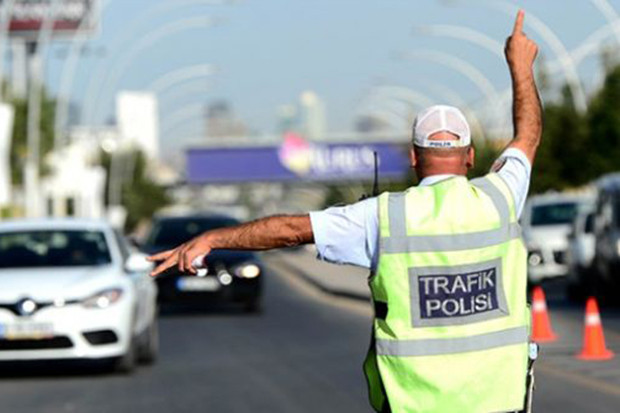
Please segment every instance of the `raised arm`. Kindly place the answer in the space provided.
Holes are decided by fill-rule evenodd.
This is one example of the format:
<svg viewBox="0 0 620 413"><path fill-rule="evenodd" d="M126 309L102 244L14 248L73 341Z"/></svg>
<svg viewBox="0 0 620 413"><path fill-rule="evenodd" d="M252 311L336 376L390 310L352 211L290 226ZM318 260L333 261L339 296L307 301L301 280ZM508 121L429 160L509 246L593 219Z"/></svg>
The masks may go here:
<svg viewBox="0 0 620 413"><path fill-rule="evenodd" d="M213 249L261 250L266 250L275 248L288 247L315 242L309 215L289 216L282 215L264 218L232 227L222 228L209 231L176 248L150 256L149 260L155 262L163 261L154 269L151 275L155 276L176 265L180 271L196 273L193 262L197 257L208 254Z"/></svg>
<svg viewBox="0 0 620 413"><path fill-rule="evenodd" d="M538 52L538 48L535 42L528 38L523 32L524 11L519 10L512 33L506 42L505 53L511 76L513 93L513 117L514 139L508 146L517 148L524 152L532 165L542 134L542 108L535 81L533 70L533 64Z"/></svg>

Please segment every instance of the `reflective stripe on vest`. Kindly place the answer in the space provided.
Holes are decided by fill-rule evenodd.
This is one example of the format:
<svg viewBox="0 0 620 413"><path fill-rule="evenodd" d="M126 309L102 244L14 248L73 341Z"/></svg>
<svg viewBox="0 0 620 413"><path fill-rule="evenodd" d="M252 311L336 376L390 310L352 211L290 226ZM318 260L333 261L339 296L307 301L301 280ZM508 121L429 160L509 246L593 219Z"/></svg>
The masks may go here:
<svg viewBox="0 0 620 413"><path fill-rule="evenodd" d="M388 209L390 232L390 236L382 239L383 253L433 252L442 252L484 248L503 243L522 236L518 223L510 223L510 210L504 195L484 176L470 182L489 196L494 204L500 216L501 226L496 229L468 233L439 235L419 235L407 236L405 222L406 198L404 193L391 193L388 201Z"/></svg>
<svg viewBox="0 0 620 413"><path fill-rule="evenodd" d="M483 350L527 342L528 338L528 328L524 326L468 337L463 337L444 339L397 340L376 339L376 349L378 355L403 357L420 356L427 356L460 353Z"/></svg>

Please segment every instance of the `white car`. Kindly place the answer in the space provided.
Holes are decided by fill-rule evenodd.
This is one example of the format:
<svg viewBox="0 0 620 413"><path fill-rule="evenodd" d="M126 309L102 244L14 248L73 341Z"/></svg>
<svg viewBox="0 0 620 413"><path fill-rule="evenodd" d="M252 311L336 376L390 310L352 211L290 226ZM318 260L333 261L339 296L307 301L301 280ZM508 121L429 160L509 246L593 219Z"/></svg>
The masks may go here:
<svg viewBox="0 0 620 413"><path fill-rule="evenodd" d="M118 371L129 372L137 362L153 362L157 354L158 344L156 286L147 273L151 267L142 254L132 253L124 238L104 222L80 220L31 220L0 223L0 339L0 361L66 359L105 359L113 362Z"/></svg>
<svg viewBox="0 0 620 413"><path fill-rule="evenodd" d="M593 266L593 261L595 253L594 216L594 210L593 209L583 209L576 217L573 223L571 231L568 236L569 245L566 259L568 267L568 275L567 292L570 299L577 300L586 296L590 292L586 290L591 284L591 278Z"/></svg>
<svg viewBox="0 0 620 413"><path fill-rule="evenodd" d="M583 195L549 194L530 197L526 204L521 221L523 232L523 237L528 250L528 278L531 283L538 283L545 279L566 276L568 272L568 268L566 258L568 246L568 237L574 219L581 209L591 207L593 201L592 197Z"/></svg>

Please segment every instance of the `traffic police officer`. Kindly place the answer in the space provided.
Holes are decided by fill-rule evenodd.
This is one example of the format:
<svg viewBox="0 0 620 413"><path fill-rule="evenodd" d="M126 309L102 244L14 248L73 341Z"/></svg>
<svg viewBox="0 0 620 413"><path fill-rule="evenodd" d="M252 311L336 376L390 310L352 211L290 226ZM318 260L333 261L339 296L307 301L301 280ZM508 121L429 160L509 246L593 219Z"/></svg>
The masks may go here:
<svg viewBox="0 0 620 413"><path fill-rule="evenodd" d="M371 268L370 285L375 311L372 345L364 364L372 407L379 412L508 412L524 410L528 361L529 312L526 303L526 250L521 240L518 221L528 189L531 166L542 134L541 106L532 70L538 47L522 31L524 16L522 10L517 17L512 35L507 39L505 51L513 86L514 139L486 176L469 181L465 176L475 161L468 122L458 109L447 106L433 106L419 113L414 123L411 164L420 179L420 184L401 193L385 193L350 206L329 209L304 215L268 217L234 227L210 231L179 247L150 257L151 261L163 261L152 273L156 275L175 265L182 271L195 272L195 259L215 249L244 249L263 250L315 242L320 258L331 262L352 264Z"/></svg>

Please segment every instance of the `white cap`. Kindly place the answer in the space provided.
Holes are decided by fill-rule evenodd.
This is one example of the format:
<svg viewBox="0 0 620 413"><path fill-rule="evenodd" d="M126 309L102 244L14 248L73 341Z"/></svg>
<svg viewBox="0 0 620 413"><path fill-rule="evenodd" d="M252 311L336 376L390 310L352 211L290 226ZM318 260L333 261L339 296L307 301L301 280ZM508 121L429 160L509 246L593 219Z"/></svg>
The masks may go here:
<svg viewBox="0 0 620 413"><path fill-rule="evenodd" d="M454 107L443 105L436 105L425 109L417 115L413 125L413 143L417 146L431 148L442 148L465 147L471 145L471 137L470 128L466 119L460 110ZM438 132L448 132L457 136L460 139L452 140L430 140L429 137Z"/></svg>

